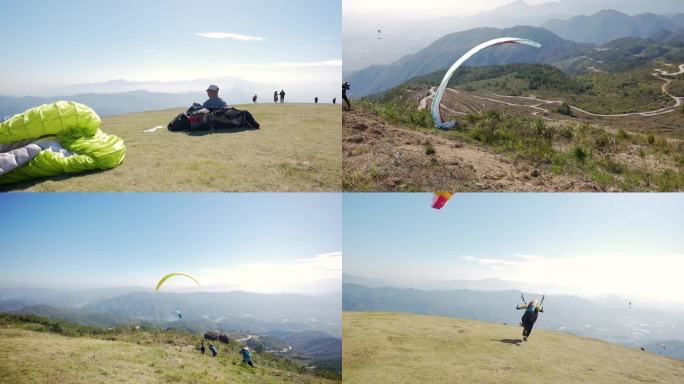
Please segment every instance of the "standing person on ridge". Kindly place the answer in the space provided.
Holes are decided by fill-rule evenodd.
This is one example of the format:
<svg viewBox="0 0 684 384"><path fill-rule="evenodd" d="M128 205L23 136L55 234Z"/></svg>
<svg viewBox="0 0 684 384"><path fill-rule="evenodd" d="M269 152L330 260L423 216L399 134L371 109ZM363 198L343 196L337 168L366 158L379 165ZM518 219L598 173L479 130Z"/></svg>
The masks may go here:
<svg viewBox="0 0 684 384"><path fill-rule="evenodd" d="M209 348L212 353L212 357L216 357L218 352L217 351L216 347L212 344L211 345L210 343Z"/></svg>
<svg viewBox="0 0 684 384"><path fill-rule="evenodd" d="M199 349L202 354L204 355L206 350L204 343L205 342L201 342L200 345Z"/></svg>
<svg viewBox="0 0 684 384"><path fill-rule="evenodd" d="M284 90L281 90L280 93L280 103L284 103L285 94Z"/></svg>
<svg viewBox="0 0 684 384"><path fill-rule="evenodd" d="M256 104L257 100L257 96L255 93L252 98L253 103Z"/></svg>
<svg viewBox="0 0 684 384"><path fill-rule="evenodd" d="M314 100L315 104L319 103L318 102L318 97L315 97Z"/></svg>
<svg viewBox="0 0 684 384"><path fill-rule="evenodd" d="M274 103L278 103L278 94L277 90L275 91L274 92L273 97Z"/></svg>

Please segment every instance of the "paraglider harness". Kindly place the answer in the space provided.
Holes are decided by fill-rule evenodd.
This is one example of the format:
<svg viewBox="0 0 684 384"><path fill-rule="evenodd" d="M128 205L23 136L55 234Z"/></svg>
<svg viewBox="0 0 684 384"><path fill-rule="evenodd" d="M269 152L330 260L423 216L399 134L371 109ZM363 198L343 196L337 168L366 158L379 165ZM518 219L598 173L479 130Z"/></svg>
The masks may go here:
<svg viewBox="0 0 684 384"><path fill-rule="evenodd" d="M521 292L521 299L526 308L521 320L521 324L524 329L523 335L526 337L531 333L532 328L537 320L538 312L542 312L543 314L543 309L542 305L545 297L545 293L543 296L539 304L540 309L537 312L536 306L531 308L524 298L524 296Z"/></svg>
<svg viewBox="0 0 684 384"><path fill-rule="evenodd" d="M242 128L259 129L260 125L248 111L231 108L216 108L208 109L197 103L194 103L187 111L176 116L167 126L169 131L188 131L210 129L210 130L221 129Z"/></svg>

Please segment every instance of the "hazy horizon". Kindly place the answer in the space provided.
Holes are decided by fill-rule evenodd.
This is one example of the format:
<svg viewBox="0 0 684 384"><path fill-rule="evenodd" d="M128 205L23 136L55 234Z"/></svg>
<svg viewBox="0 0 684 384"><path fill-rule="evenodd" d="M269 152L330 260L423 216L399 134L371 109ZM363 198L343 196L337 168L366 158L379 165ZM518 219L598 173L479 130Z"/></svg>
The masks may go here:
<svg viewBox="0 0 684 384"><path fill-rule="evenodd" d="M683 222L684 198L664 194L631 194L603 196L596 194L456 194L443 210L430 209L431 194L411 194L407 197L384 194L344 196L344 274L408 283L498 279L503 282L514 282L523 290L533 289L546 294L567 294L586 297L617 295L634 301L671 302L684 306L684 299L679 295L684 289L679 273L684 267L684 247L678 234Z"/></svg>

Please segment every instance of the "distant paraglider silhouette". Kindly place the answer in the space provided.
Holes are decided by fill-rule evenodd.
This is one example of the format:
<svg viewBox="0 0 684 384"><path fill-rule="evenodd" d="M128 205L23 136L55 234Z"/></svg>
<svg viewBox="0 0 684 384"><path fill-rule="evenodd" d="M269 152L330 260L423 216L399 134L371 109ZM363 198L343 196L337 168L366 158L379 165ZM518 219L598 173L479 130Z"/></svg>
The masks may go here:
<svg viewBox="0 0 684 384"><path fill-rule="evenodd" d="M377 39L382 39L381 30L382 29L378 29L377 32Z"/></svg>

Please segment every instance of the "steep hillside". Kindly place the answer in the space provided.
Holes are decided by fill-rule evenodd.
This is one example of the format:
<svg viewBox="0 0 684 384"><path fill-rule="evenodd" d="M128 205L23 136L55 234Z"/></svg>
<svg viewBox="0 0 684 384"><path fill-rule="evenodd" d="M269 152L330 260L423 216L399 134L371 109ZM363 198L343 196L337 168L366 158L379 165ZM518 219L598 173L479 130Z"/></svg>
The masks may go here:
<svg viewBox="0 0 684 384"><path fill-rule="evenodd" d="M397 313L361 312L344 312L343 317L344 324L343 367L344 383L413 383L418 382L539 383L679 383L684 374L684 362L664 357L654 353L631 349L592 339L534 329L528 342L521 341L521 329L516 326L447 318Z"/></svg>
<svg viewBox="0 0 684 384"><path fill-rule="evenodd" d="M638 37L651 39L677 31L684 28L684 24L681 20L681 14L676 16L666 16L649 13L632 16L615 10L605 9L589 16L581 15L566 20L554 19L547 22L542 26L555 33L562 38L573 41L598 44L603 44L612 40L625 37Z"/></svg>
<svg viewBox="0 0 684 384"><path fill-rule="evenodd" d="M107 383L292 383L335 383L334 374L326 373L314 374L314 369L306 369L267 353L254 353L256 369L242 365L239 350L242 346L240 342L217 343L219 355L213 359L210 353L203 355L195 348L200 342L200 337L172 331L155 331L140 329L102 331L71 327L64 323L50 326L40 322L16 321L3 317L0 328L0 382L17 384L42 382L51 383L82 383L86 382Z"/></svg>

